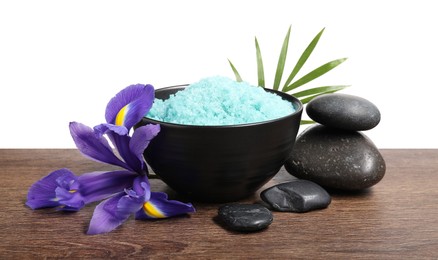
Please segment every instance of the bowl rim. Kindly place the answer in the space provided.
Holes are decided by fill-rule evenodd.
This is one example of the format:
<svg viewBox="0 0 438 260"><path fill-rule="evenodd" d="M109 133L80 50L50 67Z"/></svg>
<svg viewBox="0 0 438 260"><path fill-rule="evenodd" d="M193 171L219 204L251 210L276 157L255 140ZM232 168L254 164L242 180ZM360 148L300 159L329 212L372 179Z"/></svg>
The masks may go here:
<svg viewBox="0 0 438 260"><path fill-rule="evenodd" d="M284 120L291 117L295 117L297 114L301 114L303 110L303 104L299 99L294 96L284 92L272 89L262 88L266 91L276 94L282 98L284 101L286 96L288 98L292 98L292 101L286 100L287 101L292 103L296 111L288 115L282 117L269 120L251 123L240 124L226 125L190 125L174 123L166 122L157 120L144 116L141 121L147 120L148 122L162 125L170 127L181 128L197 128L208 129L212 128L216 129L225 128L238 128L245 127L258 126ZM155 92L160 91L171 90L175 89L182 90L191 84L180 84L162 88L156 89L155 88Z"/></svg>

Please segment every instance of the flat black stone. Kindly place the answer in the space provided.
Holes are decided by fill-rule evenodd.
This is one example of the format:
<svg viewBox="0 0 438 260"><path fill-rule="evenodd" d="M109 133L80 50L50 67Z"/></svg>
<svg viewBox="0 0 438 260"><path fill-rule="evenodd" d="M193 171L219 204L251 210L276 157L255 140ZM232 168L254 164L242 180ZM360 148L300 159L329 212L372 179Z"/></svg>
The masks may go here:
<svg viewBox="0 0 438 260"><path fill-rule="evenodd" d="M269 204L274 210L286 212L298 212L300 213L325 208L331 203L331 197L322 187L315 183L307 180L294 180L292 181L276 185L265 190L261 194L262 200Z"/></svg>
<svg viewBox="0 0 438 260"><path fill-rule="evenodd" d="M348 130L359 131L372 129L379 124L381 116L379 109L371 102L363 98L351 95L335 93L337 94L327 94L319 96L315 98L307 104L306 111L309 117L315 121L326 126Z"/></svg>
<svg viewBox="0 0 438 260"><path fill-rule="evenodd" d="M218 211L218 217L227 228L237 231L242 231L246 232L251 231L258 231L267 228L271 224L273 220L273 216L271 212L265 207L261 205L257 204L226 204L228 205L221 206Z"/></svg>
<svg viewBox="0 0 438 260"><path fill-rule="evenodd" d="M361 133L331 128L320 125L314 125L309 127L298 136L290 158L285 162L285 169L294 176L300 179L306 179L314 182L326 188L330 188L344 190L361 190L372 186L378 183L384 176L386 169L385 161L376 146L366 136Z"/></svg>

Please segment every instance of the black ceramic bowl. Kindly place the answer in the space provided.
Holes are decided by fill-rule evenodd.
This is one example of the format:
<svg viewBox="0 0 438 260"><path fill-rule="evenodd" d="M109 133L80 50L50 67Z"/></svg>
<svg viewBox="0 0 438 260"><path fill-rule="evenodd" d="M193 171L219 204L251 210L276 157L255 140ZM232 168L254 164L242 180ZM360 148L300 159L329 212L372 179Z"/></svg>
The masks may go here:
<svg viewBox="0 0 438 260"><path fill-rule="evenodd" d="M266 89L266 91L275 93L293 104L296 110L293 114L277 119L258 123L224 126L196 126L167 123L154 120L145 117L137 126L148 124L160 124L162 131L153 139L144 153L145 159L155 173L170 187L179 193L198 201L217 202L224 202L235 201L251 195L272 178L280 169L290 154L299 128L302 111L302 104L298 99L282 92ZM185 85L159 89L155 91L156 98L167 99L172 94L184 89Z"/></svg>

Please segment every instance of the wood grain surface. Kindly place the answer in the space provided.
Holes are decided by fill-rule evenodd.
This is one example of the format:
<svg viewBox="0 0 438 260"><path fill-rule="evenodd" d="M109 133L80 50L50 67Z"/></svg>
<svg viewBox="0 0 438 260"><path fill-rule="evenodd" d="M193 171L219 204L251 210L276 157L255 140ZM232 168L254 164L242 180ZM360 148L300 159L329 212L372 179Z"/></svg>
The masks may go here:
<svg viewBox="0 0 438 260"><path fill-rule="evenodd" d="M108 170L112 168L83 157L77 150L38 150L0 150L1 181L0 186L1 205L0 216L0 259L90 258L95 259L121 258L184 259L230 259L234 258L257 259L397 259L438 259L438 150L381 150L388 166L386 175L380 183L365 192L357 193L341 193L331 191L332 203L327 209L304 213L288 213L274 212L274 221L268 229L257 233L235 233L222 228L216 221L217 210L220 204L203 204L194 202L198 212L189 216L155 221L135 221L132 217L118 229L108 234L93 236L84 235L96 204L92 204L75 213L65 213L47 209L33 211L24 205L28 189L32 183L56 169L66 167L78 174L98 170ZM179 197L159 180L152 180L152 190L168 192L173 199ZM262 189L293 178L283 170ZM258 194L241 202L260 202Z"/></svg>

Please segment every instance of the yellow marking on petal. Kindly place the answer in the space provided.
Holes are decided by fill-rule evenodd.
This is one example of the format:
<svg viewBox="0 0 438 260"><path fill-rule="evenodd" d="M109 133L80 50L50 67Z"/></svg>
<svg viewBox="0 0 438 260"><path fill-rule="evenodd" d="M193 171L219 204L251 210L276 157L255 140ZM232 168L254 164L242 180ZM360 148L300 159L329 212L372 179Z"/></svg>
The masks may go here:
<svg viewBox="0 0 438 260"><path fill-rule="evenodd" d="M72 189L74 190L69 190L69 193L74 193L78 191L76 190Z"/></svg>
<svg viewBox="0 0 438 260"><path fill-rule="evenodd" d="M148 216L156 218L166 218L165 214L163 213L150 202L148 201L149 202L145 202L143 206L143 209Z"/></svg>
<svg viewBox="0 0 438 260"><path fill-rule="evenodd" d="M129 103L128 105L124 106L118 113L115 120L115 125L120 126L122 126L124 123L125 118L128 111L128 107Z"/></svg>

